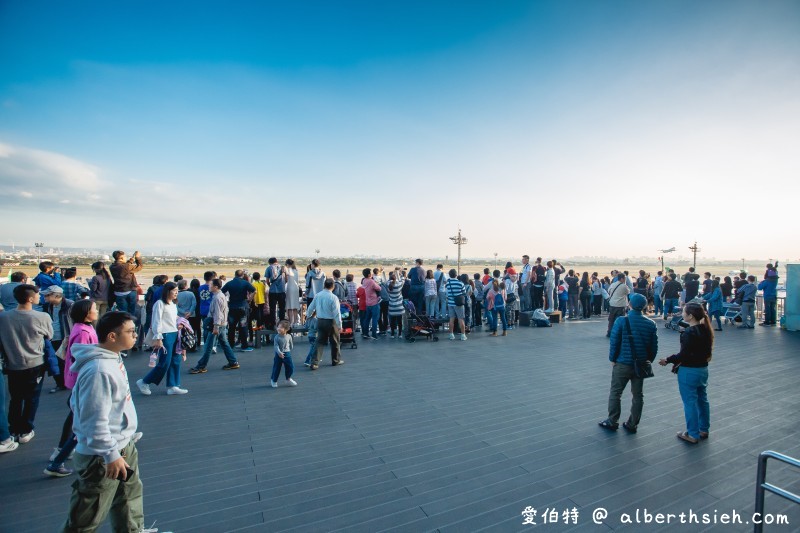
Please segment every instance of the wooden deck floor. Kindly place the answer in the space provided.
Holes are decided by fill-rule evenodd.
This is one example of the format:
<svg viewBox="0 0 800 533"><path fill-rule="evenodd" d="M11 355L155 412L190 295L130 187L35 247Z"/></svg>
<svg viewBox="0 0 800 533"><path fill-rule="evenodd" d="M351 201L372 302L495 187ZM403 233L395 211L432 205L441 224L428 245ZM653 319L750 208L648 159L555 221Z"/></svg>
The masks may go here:
<svg viewBox="0 0 800 533"><path fill-rule="evenodd" d="M489 338L478 332L467 341L407 342L385 338L344 351L345 366L311 372L301 366L308 343L296 342L297 388L267 388L273 355L266 349L240 355L241 371L221 372L224 357L216 355L206 375L185 374L198 355L191 355L181 380L191 393L181 397L166 396L162 385L149 398L133 392L144 437L139 446L147 523L173 532L262 531L524 531L522 509L536 508L538 526L550 530L609 531L751 531L752 524L621 525L620 514L646 508L650 513L739 513L745 522L753 511L757 454L769 449L800 457L800 336L770 328L751 331L729 329L718 335L709 388L712 413L712 438L693 447L674 438L684 419L675 376L662 368L646 383L644 416L637 435L606 432L596 424L605 417L610 374L604 318L541 329L518 329L505 338ZM43 393L34 441L0 457L0 530L4 532L53 532L65 519L72 479L47 479L41 474L66 414L65 395ZM766 527L766 531L800 531L800 508L768 494L766 511L787 514L791 525ZM800 472L772 463L768 480L800 493ZM542 524L546 509L578 509L578 524ZM679 334L664 329L659 319L660 354L676 352ZM136 353L126 362L132 382L146 372L146 356ZM609 511L604 524L595 525L590 515L598 507Z"/></svg>

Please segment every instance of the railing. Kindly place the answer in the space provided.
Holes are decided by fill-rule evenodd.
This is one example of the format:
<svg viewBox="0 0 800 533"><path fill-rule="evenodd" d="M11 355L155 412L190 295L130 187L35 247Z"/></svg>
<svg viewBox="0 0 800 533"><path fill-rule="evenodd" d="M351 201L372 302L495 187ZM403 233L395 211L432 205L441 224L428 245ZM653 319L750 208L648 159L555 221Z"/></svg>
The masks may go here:
<svg viewBox="0 0 800 533"><path fill-rule="evenodd" d="M762 517L764 516L764 508L765 490L798 504L800 504L800 496L773 485L766 482L766 477L767 459L772 458L795 467L800 468L800 460L772 451L764 451L759 456L758 462L755 513ZM760 533L763 531L763 523L758 523L754 525L754 533Z"/></svg>

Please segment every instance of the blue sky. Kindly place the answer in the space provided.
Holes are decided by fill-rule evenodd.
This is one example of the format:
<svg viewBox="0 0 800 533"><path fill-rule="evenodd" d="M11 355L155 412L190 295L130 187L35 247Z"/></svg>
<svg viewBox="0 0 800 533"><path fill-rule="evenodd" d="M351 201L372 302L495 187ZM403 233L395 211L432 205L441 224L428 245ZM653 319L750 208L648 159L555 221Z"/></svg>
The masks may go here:
<svg viewBox="0 0 800 533"><path fill-rule="evenodd" d="M369 2L0 2L0 243L41 241L58 246L192 250L212 253L308 255L320 247L323 255L370 254L420 256L454 254L448 238L459 225L470 239L466 255L654 255L657 248L700 242L708 257L796 257L788 229L795 219L788 206L799 201L797 143L800 126L800 2L406 2L393 4ZM734 220L748 220L738 231L731 231Z"/></svg>

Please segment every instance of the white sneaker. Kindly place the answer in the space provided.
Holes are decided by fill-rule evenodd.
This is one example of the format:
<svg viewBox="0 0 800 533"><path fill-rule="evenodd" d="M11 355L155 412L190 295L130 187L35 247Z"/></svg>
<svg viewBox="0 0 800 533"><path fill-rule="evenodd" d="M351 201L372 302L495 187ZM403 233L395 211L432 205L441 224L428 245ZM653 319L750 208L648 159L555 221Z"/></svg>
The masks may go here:
<svg viewBox="0 0 800 533"><path fill-rule="evenodd" d="M145 384L142 379L136 380L136 384L140 391L143 395L151 395L151 392L152 393L150 389L149 384Z"/></svg>
<svg viewBox="0 0 800 533"><path fill-rule="evenodd" d="M181 395L186 394L189 392L187 389L183 389L177 386L175 386L167 389L167 394L170 395Z"/></svg>
<svg viewBox="0 0 800 533"><path fill-rule="evenodd" d="M35 431L31 430L31 432L25 434L19 435L18 439L18 443L22 444L30 442L34 437L35 435Z"/></svg>
<svg viewBox="0 0 800 533"><path fill-rule="evenodd" d="M0 453L5 453L13 451L17 449L19 445L14 439L13 436L5 441L0 442Z"/></svg>
<svg viewBox="0 0 800 533"><path fill-rule="evenodd" d="M449 334L449 339L452 340L454 340L455 339L455 335L452 333Z"/></svg>
<svg viewBox="0 0 800 533"><path fill-rule="evenodd" d="M212 353L215 354L217 353L217 348L215 345L212 349Z"/></svg>
<svg viewBox="0 0 800 533"><path fill-rule="evenodd" d="M463 332L460 336L460 340L465 341L467 340L467 338L466 334L463 334Z"/></svg>
<svg viewBox="0 0 800 533"><path fill-rule="evenodd" d="M278 387L277 382L271 380L270 383L270 384L272 388L276 388Z"/></svg>
<svg viewBox="0 0 800 533"><path fill-rule="evenodd" d="M291 378L290 377L287 381L287 384L292 387L297 386L297 382Z"/></svg>

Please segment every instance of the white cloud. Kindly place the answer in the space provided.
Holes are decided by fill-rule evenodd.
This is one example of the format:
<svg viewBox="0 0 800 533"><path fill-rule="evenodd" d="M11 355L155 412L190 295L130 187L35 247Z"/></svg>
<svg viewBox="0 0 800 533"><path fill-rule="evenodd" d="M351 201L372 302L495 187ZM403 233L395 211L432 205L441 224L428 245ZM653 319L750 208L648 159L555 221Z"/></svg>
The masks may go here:
<svg viewBox="0 0 800 533"><path fill-rule="evenodd" d="M21 191L19 195L25 198L32 198L33 196L33 194L29 192L25 191Z"/></svg>

